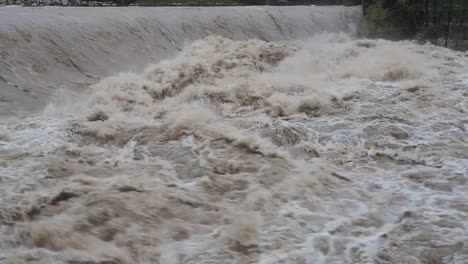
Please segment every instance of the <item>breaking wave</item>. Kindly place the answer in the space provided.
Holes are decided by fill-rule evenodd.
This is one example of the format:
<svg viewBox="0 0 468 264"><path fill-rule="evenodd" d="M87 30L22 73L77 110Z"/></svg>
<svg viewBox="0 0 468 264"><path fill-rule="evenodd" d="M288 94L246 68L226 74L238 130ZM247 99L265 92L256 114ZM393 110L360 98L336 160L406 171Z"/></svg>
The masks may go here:
<svg viewBox="0 0 468 264"><path fill-rule="evenodd" d="M0 261L7 263L31 262L42 263L400 263L465 263L468 256L468 181L468 145L467 138L468 80L465 54L427 45L379 40L354 39L342 34L319 34L306 41L267 42L259 40L236 41L218 36L205 37L186 47L175 57L150 66L139 73L126 73L103 79L90 87L80 98L58 97L40 114L15 123L3 123L0 132L1 177L0 204Z"/></svg>

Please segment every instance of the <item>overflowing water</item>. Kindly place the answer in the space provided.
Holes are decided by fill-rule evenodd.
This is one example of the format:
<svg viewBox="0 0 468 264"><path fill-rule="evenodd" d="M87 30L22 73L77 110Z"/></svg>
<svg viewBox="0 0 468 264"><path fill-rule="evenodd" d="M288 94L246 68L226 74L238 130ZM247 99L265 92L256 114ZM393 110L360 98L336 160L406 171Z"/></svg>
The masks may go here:
<svg viewBox="0 0 468 264"><path fill-rule="evenodd" d="M4 121L0 128L0 211L0 263L7 263L244 263L374 263L385 264L468 263L468 54L428 45L352 38L342 34L322 33L305 40L273 41L237 40L216 36L205 37L187 46L176 56L153 65L140 72L120 74L99 81L77 97L59 93L41 113L20 120Z"/></svg>

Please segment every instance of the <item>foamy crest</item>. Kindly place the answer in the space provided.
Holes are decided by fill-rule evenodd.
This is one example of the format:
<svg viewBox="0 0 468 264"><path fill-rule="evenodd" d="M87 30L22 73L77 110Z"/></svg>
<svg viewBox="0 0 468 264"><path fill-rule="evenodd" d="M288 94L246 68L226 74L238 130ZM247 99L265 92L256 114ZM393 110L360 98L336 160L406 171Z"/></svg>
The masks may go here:
<svg viewBox="0 0 468 264"><path fill-rule="evenodd" d="M43 115L16 124L4 124L0 135L2 164L6 173L0 177L7 187L1 191L0 210L2 261L13 263L32 260L42 263L331 263L464 263L467 257L467 162L466 78L461 72L463 54L426 45L378 40L354 40L341 34L322 34L304 42L235 41L220 37L209 37L191 44L175 58L150 66L142 73L127 73L104 79L90 88L77 105L52 104Z"/></svg>

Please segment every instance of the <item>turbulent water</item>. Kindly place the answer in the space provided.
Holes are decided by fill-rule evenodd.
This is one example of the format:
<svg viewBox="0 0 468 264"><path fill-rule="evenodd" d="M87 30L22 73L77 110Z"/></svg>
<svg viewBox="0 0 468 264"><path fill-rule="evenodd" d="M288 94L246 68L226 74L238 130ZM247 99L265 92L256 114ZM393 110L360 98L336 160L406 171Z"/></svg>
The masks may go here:
<svg viewBox="0 0 468 264"><path fill-rule="evenodd" d="M30 8L0 7L0 86L2 90L0 96L0 116L16 116L40 109L50 101L50 96L58 89L80 93L89 85L95 83L103 77L114 75L119 72L141 71L150 64L174 56L194 41L212 35L226 37L235 40L259 39L269 41L304 39L314 34L325 32L333 33L344 32L353 35L359 33L356 22L360 17L360 8L328 7L299 7L286 8L274 7L226 7L188 8L184 7L146 8L62 8L56 7Z"/></svg>
<svg viewBox="0 0 468 264"><path fill-rule="evenodd" d="M0 128L0 184L0 263L158 263L165 264L188 263L354 263L403 264L468 263L468 54L428 45L352 38L342 34L322 33L301 41L234 40L218 36L206 37L186 46L179 54L136 73L119 74L99 81L77 97L58 93L42 113L3 123Z"/></svg>

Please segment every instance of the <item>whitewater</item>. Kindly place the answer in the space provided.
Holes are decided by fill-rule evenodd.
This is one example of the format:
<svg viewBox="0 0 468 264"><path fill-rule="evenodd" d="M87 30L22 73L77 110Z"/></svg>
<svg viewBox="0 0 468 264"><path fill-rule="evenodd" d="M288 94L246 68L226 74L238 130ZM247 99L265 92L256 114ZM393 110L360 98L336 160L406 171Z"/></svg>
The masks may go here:
<svg viewBox="0 0 468 264"><path fill-rule="evenodd" d="M259 263L338 264L346 263L409 264L468 264L468 54L426 44L365 38L359 7L303 7L161 8L0 8L0 263L122 264L127 263Z"/></svg>

